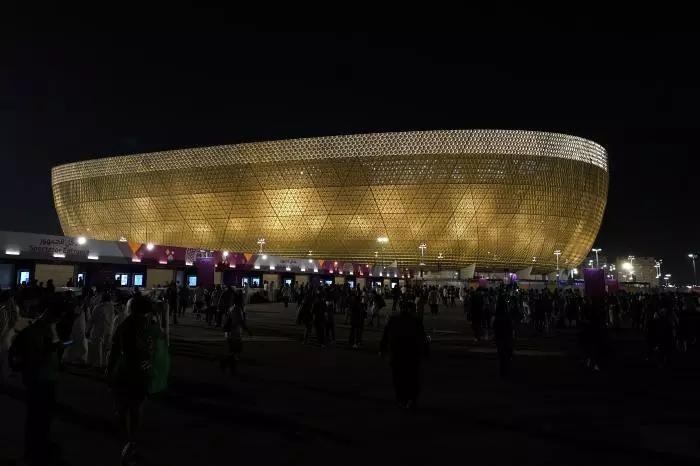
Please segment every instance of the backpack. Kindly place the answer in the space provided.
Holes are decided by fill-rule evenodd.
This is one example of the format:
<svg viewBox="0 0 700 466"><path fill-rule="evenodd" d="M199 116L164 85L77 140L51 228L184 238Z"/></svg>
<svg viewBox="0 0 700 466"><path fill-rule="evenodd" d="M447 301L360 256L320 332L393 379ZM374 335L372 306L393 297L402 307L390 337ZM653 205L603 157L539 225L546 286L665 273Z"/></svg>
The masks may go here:
<svg viewBox="0 0 700 466"><path fill-rule="evenodd" d="M36 331L36 322L30 325L16 335L8 351L8 362L11 369L16 372L22 372L35 366L41 362L41 355L37 352L36 348L32 348L32 333Z"/></svg>
<svg viewBox="0 0 700 466"><path fill-rule="evenodd" d="M378 294L377 297L377 309L380 309L387 305L385 300L384 302L384 299L381 294Z"/></svg>
<svg viewBox="0 0 700 466"><path fill-rule="evenodd" d="M171 361L169 352L164 333L163 333L156 323L147 322L144 331L144 335L149 343L150 349L150 367L144 375L146 388L146 392L151 395L165 391L167 388L171 365ZM110 384L118 383L124 378L126 369L123 351L118 357L118 360L114 371L110 378ZM123 334L119 336L123 339Z"/></svg>
<svg viewBox="0 0 700 466"><path fill-rule="evenodd" d="M153 352L151 358L151 368L148 375L147 394L151 395L165 391L168 386L168 381L171 364L170 356L164 335L160 333L154 337L153 346Z"/></svg>

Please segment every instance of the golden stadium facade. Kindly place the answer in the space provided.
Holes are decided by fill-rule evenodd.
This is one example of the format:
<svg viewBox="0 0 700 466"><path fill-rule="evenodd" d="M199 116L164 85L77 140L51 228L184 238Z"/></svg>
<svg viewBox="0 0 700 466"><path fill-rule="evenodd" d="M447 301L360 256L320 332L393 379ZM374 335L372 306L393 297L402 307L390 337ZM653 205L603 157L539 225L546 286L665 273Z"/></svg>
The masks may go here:
<svg viewBox="0 0 700 466"><path fill-rule="evenodd" d="M531 267L541 272L555 269L555 250L561 251L560 265L570 267L581 262L590 249L600 226L606 203L608 184L607 154L600 145L579 137L544 132L497 130L454 130L368 134L250 143L111 157L61 165L52 169L52 186L55 205L64 234L106 240L126 239L137 242L244 252L258 251L258 238L265 238L265 253L289 257L307 257L310 251L315 258L372 263L397 261L399 267L415 268L421 261L420 244L425 243L423 262L428 266L462 267L476 263L477 269L498 271ZM376 239L388 237L383 249Z"/></svg>

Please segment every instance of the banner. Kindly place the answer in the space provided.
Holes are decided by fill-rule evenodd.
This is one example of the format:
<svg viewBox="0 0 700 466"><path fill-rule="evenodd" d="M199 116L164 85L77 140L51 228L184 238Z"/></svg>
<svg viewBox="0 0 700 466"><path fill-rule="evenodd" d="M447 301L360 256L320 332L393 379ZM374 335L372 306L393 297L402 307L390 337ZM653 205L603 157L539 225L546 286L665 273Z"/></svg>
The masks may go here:
<svg viewBox="0 0 700 466"><path fill-rule="evenodd" d="M605 294L606 287L605 286L605 269L597 269L589 268L584 270L584 276L585 296L591 298L602 298Z"/></svg>

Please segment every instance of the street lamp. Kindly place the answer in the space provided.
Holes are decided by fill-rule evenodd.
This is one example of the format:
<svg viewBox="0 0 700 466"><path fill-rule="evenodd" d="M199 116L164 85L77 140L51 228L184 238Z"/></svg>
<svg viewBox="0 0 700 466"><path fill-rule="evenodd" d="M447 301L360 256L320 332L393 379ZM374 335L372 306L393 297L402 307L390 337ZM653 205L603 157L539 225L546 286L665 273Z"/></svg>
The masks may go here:
<svg viewBox="0 0 700 466"><path fill-rule="evenodd" d="M692 260L693 270L693 286L697 286L696 268L695 261L698 257L698 255L694 253L691 253L687 256Z"/></svg>
<svg viewBox="0 0 700 466"><path fill-rule="evenodd" d="M669 281L671 277L671 274L667 274L664 277L665 282L666 280L666 287L670 286L669 285Z"/></svg>
<svg viewBox="0 0 700 466"><path fill-rule="evenodd" d="M263 247L266 242L265 238L262 238L262 237L257 240L257 244L259 245L259 253L262 257L263 261L267 259L267 255L265 254L263 254Z"/></svg>
<svg viewBox="0 0 700 466"><path fill-rule="evenodd" d="M591 250L595 253L596 259L596 268L599 268L599 260L598 253L603 250L600 248L594 248Z"/></svg>
<svg viewBox="0 0 700 466"><path fill-rule="evenodd" d="M559 285L559 259L561 255L561 250L558 249L554 251L554 255L556 256L556 271L557 271L556 275L557 283L557 288Z"/></svg>
<svg viewBox="0 0 700 466"><path fill-rule="evenodd" d="M382 269L384 269L384 253L385 245L389 242L389 238L386 236L379 236L376 241L381 245L382 256L381 257Z"/></svg>
<svg viewBox="0 0 700 466"><path fill-rule="evenodd" d="M424 259L424 253L427 248L427 244L425 242L421 242L419 246L419 248L421 251L421 258L419 266L421 267L419 271L420 276L422 279L423 275L423 267L425 266Z"/></svg>
<svg viewBox="0 0 700 466"><path fill-rule="evenodd" d="M661 277L661 269L662 259L655 261L655 263L654 267L656 268L656 273L657 271L656 277L657 279Z"/></svg>

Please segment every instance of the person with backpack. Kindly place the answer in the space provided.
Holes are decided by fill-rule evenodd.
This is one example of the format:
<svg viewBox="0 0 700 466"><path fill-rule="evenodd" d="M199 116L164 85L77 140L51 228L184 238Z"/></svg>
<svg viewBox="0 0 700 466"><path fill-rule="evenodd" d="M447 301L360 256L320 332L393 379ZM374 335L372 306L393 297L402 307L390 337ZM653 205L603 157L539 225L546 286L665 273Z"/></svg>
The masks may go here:
<svg viewBox="0 0 700 466"><path fill-rule="evenodd" d="M433 286L428 293L428 306L429 304L431 314L434 316L438 314L439 306L439 299L440 299L438 291Z"/></svg>
<svg viewBox="0 0 700 466"><path fill-rule="evenodd" d="M285 283L281 291L282 298L284 305L285 308L287 308L289 304L292 292L292 291L289 285Z"/></svg>
<svg viewBox="0 0 700 466"><path fill-rule="evenodd" d="M21 374L26 390L26 413L24 455L29 464L49 464L54 453L51 447L50 438L51 424L56 402L55 397L59 368L59 356L58 351L62 344L57 332L56 325L66 313L71 311L61 296L55 295L47 303L48 308L37 320L19 333L10 347L8 356L10 367Z"/></svg>
<svg viewBox="0 0 700 466"><path fill-rule="evenodd" d="M142 413L142 405L147 395L157 393L165 389L169 368L169 358L164 336L158 323L151 319L152 306L150 300L139 295L134 297L131 308L131 313L116 330L113 337L107 370L108 380L114 395L116 408L121 426L125 434L126 443L122 451L122 463L128 463L136 458L136 439Z"/></svg>
<svg viewBox="0 0 700 466"><path fill-rule="evenodd" d="M223 323L224 316L226 315L233 304L234 300L234 291L232 286L228 285L221 295L218 301L217 306L216 323L215 327L221 327Z"/></svg>
<svg viewBox="0 0 700 466"><path fill-rule="evenodd" d="M252 337L252 333L248 327L244 310L242 292L239 291L235 296L234 303L227 312L224 320L223 329L225 333L227 356L221 362L220 366L222 371L229 369L231 375L235 375L239 355L242 351L242 331L245 330Z"/></svg>
<svg viewBox="0 0 700 466"><path fill-rule="evenodd" d="M399 314L391 317L385 327L380 345L380 356L388 352L390 356L390 364L392 369L393 381L397 400L401 408L415 408L420 389L420 365L422 357L427 357L429 352L429 343L422 324L416 317L409 306L402 306Z"/></svg>
<svg viewBox="0 0 700 466"><path fill-rule="evenodd" d="M381 316L380 312L386 305L385 299L382 295L381 290L372 292L371 299L370 310L371 308L370 317L370 325L373 326L375 317L377 318L377 327L381 327Z"/></svg>

